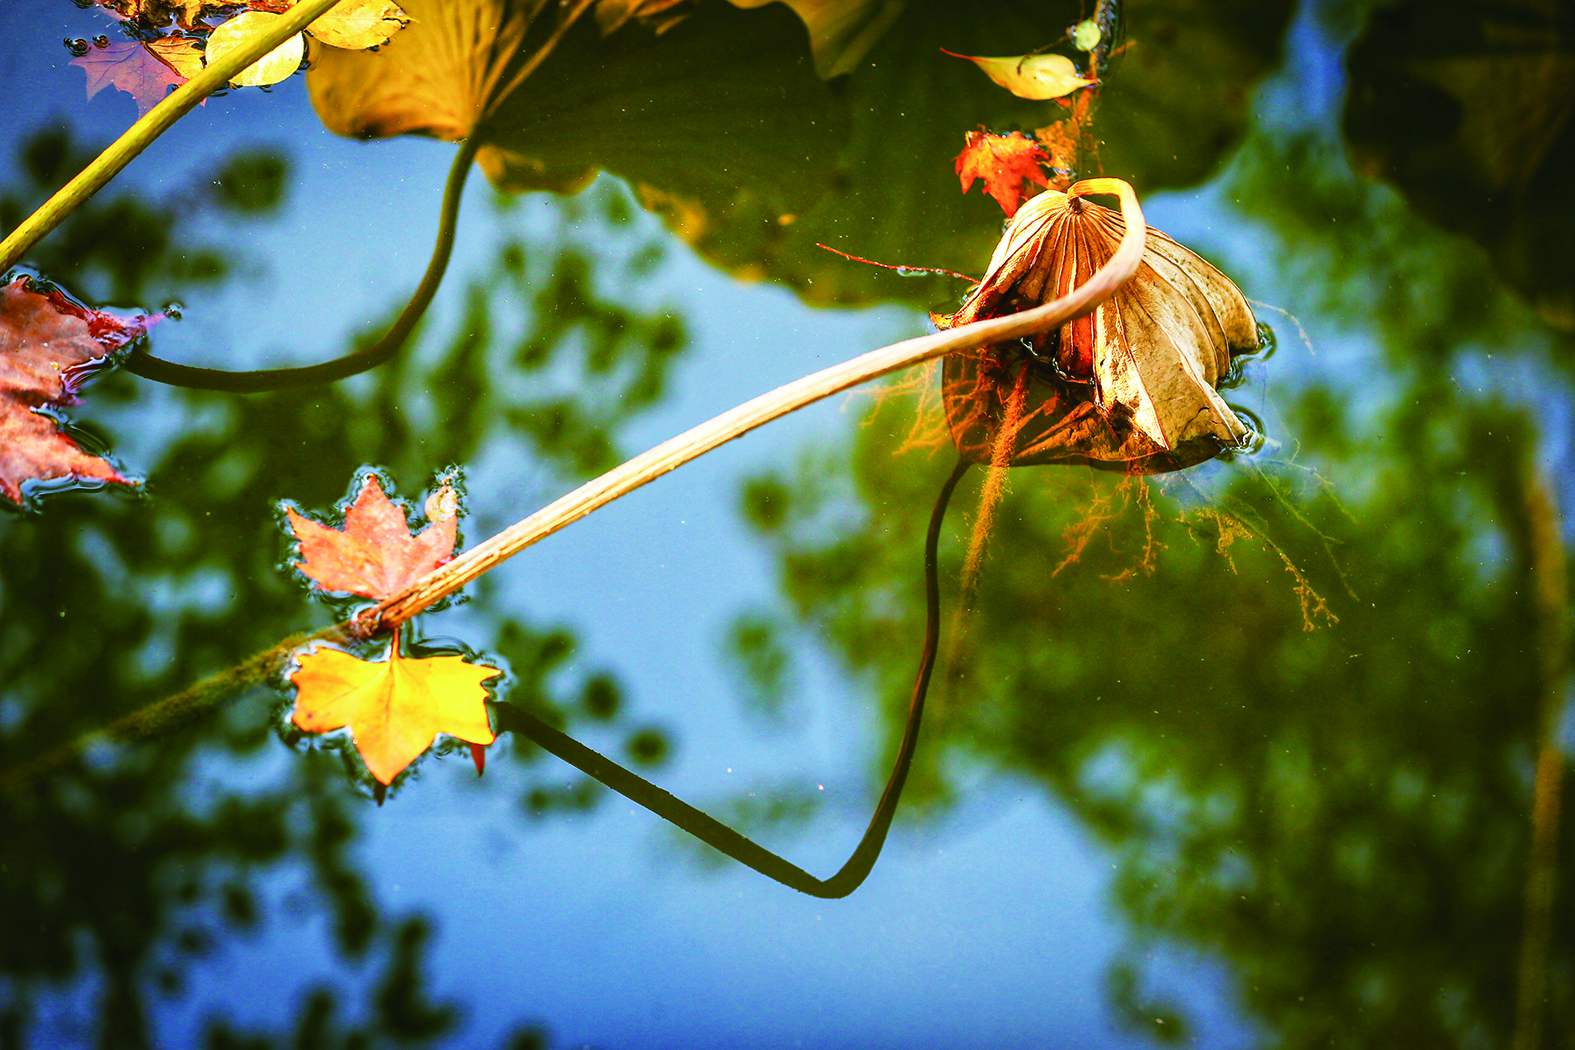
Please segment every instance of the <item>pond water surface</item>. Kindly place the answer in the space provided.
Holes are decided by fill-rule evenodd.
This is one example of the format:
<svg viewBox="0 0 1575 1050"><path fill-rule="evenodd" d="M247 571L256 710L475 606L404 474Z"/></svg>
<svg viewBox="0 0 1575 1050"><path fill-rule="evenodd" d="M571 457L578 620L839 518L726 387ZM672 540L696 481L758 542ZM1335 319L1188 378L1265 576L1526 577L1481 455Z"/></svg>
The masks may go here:
<svg viewBox="0 0 1575 1050"><path fill-rule="evenodd" d="M465 543L478 542L624 458L783 382L929 328L927 309L952 310L965 285L859 267L813 245L903 264L982 272L1002 222L989 197L959 194L951 161L969 129L1031 130L1055 104L1018 101L940 50L1015 55L1062 35L1077 5L909 3L851 71L822 84L793 14L703 2L665 37L577 37L505 106L496 140L550 158L538 182L603 168L578 194L500 192L473 172L448 275L413 344L387 365L334 385L258 396L176 389L116 370L94 381L70 421L141 485L38 494L34 509L0 514L0 770L68 751L0 796L0 1046L927 1047L1559 1047L1575 1032L1575 894L1564 877L1574 836L1557 803L1567 744L1573 334L1571 148L1568 3L1408 5L1133 2L1099 116L1104 170L1136 184L1149 220L1231 274L1277 337L1228 397L1262 423L1260 451L1149 479L1055 465L1014 469L967 609L957 588L985 472L963 481L940 547L946 640L908 794L874 873L846 900L815 900L736 864L522 739L501 735L479 779L463 747L425 757L383 797L341 741L292 734L283 675L228 691L208 714L126 744L84 737L351 608L318 600L295 570L280 501L329 521L369 466L414 507L450 467L463 470ZM524 552L415 624L417 638L504 667L496 698L531 711L821 877L858 843L896 750L924 627L922 537L951 462L930 379L835 397L723 447ZM426 264L454 144L414 136L359 142L324 130L302 77L209 99L24 261L94 306L180 310L150 336L159 357L230 369L313 363L361 346L399 310ZM63 41L121 32L112 16L57 0L5 0L0 218L7 231L137 116L126 93L86 94ZM622 106L620 98L669 81L688 107ZM776 42L743 74L726 36Z"/></svg>

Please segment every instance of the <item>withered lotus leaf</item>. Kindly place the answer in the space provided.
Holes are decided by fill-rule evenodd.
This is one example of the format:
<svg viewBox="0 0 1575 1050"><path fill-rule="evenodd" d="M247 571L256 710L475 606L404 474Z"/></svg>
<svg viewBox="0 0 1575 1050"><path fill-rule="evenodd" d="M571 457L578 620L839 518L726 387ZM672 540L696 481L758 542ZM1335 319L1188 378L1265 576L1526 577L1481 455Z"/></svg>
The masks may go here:
<svg viewBox="0 0 1575 1050"><path fill-rule="evenodd" d="M1251 433L1216 392L1235 355L1258 348L1257 322L1241 291L1217 269L1158 230L1148 227L1142 262L1132 279L1090 314L1020 343L981 347L947 356L943 369L943 396L948 425L961 454L976 462L1006 464L1077 463L1134 473L1159 473L1188 467L1244 442ZM999 243L986 274L956 314L939 320L946 327L1019 311L1059 297L1084 283L1115 251L1125 228L1121 214L1085 199L1075 184L1068 193L1045 191L1022 206Z"/></svg>

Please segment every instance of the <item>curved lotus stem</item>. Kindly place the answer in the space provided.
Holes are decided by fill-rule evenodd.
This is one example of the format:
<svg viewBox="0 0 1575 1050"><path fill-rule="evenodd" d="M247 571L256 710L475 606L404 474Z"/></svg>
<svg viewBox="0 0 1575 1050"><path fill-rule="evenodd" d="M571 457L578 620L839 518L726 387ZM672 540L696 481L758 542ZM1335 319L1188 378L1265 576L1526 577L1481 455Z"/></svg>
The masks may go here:
<svg viewBox="0 0 1575 1050"><path fill-rule="evenodd" d="M307 366L237 371L184 365L134 350L122 363L124 370L145 378L185 388L255 393L321 384L359 374L384 362L402 347L424 315L443 280L454 244L457 219L463 191L479 142L474 136L462 142L449 171L442 202L437 237L424 277L391 328L371 346L334 359Z"/></svg>
<svg viewBox="0 0 1575 1050"><path fill-rule="evenodd" d="M828 879L819 879L743 835L591 749L513 704L495 704L499 728L526 736L546 750L595 779L737 861L801 893L829 900L849 896L868 876L880 854L900 800L918 740L927 691L934 665L940 634L938 551L939 535L950 498L970 463L962 458L945 481L933 507L925 543L926 634L898 754L881 797L863 837L844 865Z"/></svg>
<svg viewBox="0 0 1575 1050"><path fill-rule="evenodd" d="M979 321L885 347L794 381L732 409L627 461L472 548L365 613L360 620L366 633L393 628L534 543L701 455L797 409L892 372L963 349L1017 339L1067 323L1093 311L1134 275L1142 259L1147 227L1133 188L1121 179L1099 178L1075 183L1068 195L1118 194L1126 229L1115 253L1089 280L1063 297L1016 314Z"/></svg>

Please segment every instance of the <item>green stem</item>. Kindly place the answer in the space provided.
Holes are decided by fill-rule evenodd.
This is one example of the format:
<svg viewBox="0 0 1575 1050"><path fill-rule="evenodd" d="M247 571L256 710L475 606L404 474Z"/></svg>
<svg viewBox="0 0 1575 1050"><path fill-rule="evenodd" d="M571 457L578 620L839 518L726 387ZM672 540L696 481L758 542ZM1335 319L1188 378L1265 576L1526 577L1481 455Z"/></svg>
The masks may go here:
<svg viewBox="0 0 1575 1050"><path fill-rule="evenodd" d="M898 805L917 744L928 687L931 679L940 633L938 551L939 534L952 493L970 463L961 459L941 488L933 508L925 544L926 633L906 722L894 767L863 838L846 863L831 877L823 881L514 705L504 703L494 705L500 728L524 735L559 758L735 860L788 887L818 898L835 899L849 896L868 876L881 852Z"/></svg>
<svg viewBox="0 0 1575 1050"><path fill-rule="evenodd" d="M323 384L364 372L386 361L403 346L425 313L443 279L453 250L458 213L467 178L480 142L474 135L462 142L450 168L445 187L436 242L423 279L393 325L373 345L328 361L308 366L238 371L191 366L161 359L137 350L125 358L121 366L128 372L163 383L187 388L252 393Z"/></svg>
<svg viewBox="0 0 1575 1050"><path fill-rule="evenodd" d="M174 91L126 131L81 172L0 242L0 273L19 261L36 243L55 229L64 219L111 180L156 139L208 95L228 84L233 78L328 11L339 0L303 0L263 32L225 55Z"/></svg>
<svg viewBox="0 0 1575 1050"><path fill-rule="evenodd" d="M340 624L309 635L293 635L239 663L198 681L181 692L139 710L0 773L0 795L13 793L65 766L95 746L112 743L131 743L153 738L194 723L247 688L263 683L279 672L293 652L309 642L333 642L346 645L353 635Z"/></svg>

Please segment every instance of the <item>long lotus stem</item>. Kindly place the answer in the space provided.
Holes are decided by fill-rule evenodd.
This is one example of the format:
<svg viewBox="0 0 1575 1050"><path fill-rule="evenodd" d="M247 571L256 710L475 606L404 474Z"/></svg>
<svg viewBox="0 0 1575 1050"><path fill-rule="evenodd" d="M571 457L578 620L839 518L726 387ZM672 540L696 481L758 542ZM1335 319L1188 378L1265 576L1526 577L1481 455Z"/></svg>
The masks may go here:
<svg viewBox="0 0 1575 1050"><path fill-rule="evenodd" d="M391 629L538 541L699 456L799 408L884 375L959 350L1021 338L1084 316L1107 299L1138 270L1146 238L1146 223L1132 186L1120 179L1100 178L1081 181L1068 190L1069 197L1103 193L1118 195L1126 230L1115 253L1089 280L1064 297L1009 316L988 319L890 345L784 385L701 424L629 460L465 552L367 612L361 621L365 630Z"/></svg>
<svg viewBox="0 0 1575 1050"><path fill-rule="evenodd" d="M0 273L10 267L77 208L98 191L173 124L215 90L223 87L248 67L307 26L335 5L339 0L303 0L264 31L227 54L175 90L138 121L0 243Z"/></svg>
<svg viewBox="0 0 1575 1050"><path fill-rule="evenodd" d="M351 622L325 629L313 638L347 637L392 629L526 547L706 451L786 413L861 382L952 351L1026 336L1080 317L1098 306L1137 271L1147 230L1132 187L1117 179L1098 179L1076 184L1071 193L1119 193L1126 229L1116 253L1091 279L1066 297L1014 315L982 321L892 345L789 384L711 420L621 465L468 551ZM226 698L223 690L208 686L267 675L288 655L289 645L280 645L179 695L151 705L116 725L136 726L164 725L166 716L176 711L184 718L195 718ZM22 768L0 774L0 791L11 790L76 755L91 735L76 745L68 745Z"/></svg>
<svg viewBox="0 0 1575 1050"><path fill-rule="evenodd" d="M939 640L938 540L947 507L956 485L970 464L961 459L941 488L932 512L925 544L926 632L903 735L893 768L864 836L842 868L825 880L816 877L512 704L496 704L500 728L524 735L559 758L735 860L788 887L818 898L835 899L849 896L867 878L881 852L901 796L916 748Z"/></svg>

